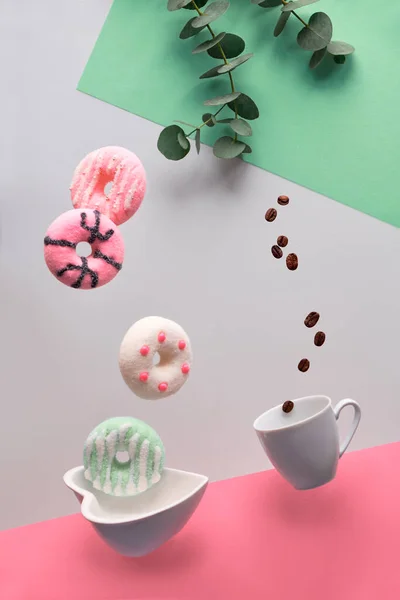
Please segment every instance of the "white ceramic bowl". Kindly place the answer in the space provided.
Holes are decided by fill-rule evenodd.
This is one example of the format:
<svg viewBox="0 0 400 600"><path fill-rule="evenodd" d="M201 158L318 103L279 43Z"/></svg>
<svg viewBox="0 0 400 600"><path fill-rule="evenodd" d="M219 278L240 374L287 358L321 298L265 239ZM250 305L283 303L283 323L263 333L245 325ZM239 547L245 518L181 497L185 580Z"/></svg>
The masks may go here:
<svg viewBox="0 0 400 600"><path fill-rule="evenodd" d="M94 527L102 539L117 552L126 556L142 556L152 552L181 530L195 511L209 482L207 476L173 469L165 468L160 481L144 493L134 497L113 497L95 489L84 477L84 467L80 466L67 471L64 476L64 482L74 493L81 505L82 514Z"/></svg>

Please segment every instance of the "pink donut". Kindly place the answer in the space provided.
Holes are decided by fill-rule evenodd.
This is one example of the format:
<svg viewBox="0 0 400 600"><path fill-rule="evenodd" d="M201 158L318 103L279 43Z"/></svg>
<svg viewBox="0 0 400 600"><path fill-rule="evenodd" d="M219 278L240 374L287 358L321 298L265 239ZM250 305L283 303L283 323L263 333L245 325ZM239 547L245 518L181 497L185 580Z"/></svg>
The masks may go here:
<svg viewBox="0 0 400 600"><path fill-rule="evenodd" d="M73 206L77 208L91 208L96 209L111 219L115 224L120 225L133 216L140 206L146 191L146 175L141 161L135 154L124 148L116 146L110 146L93 151L84 158L77 167L74 173L70 189ZM109 194L105 194L105 186L111 182L112 186Z"/></svg>
<svg viewBox="0 0 400 600"><path fill-rule="evenodd" d="M121 269L124 255L124 245L122 236L118 229L112 221L97 210L87 210L73 209L62 214L49 226L44 241L44 254L47 265L52 274L64 284L76 289L89 289L99 287L111 281ZM76 249L79 242L88 242L92 248L92 254L87 257L78 256Z"/></svg>

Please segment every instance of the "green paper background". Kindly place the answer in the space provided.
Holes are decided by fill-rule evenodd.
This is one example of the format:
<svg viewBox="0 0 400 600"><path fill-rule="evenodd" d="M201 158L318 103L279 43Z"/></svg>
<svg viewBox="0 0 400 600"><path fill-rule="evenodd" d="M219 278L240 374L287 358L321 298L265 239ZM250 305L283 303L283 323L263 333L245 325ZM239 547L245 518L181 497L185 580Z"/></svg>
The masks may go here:
<svg viewBox="0 0 400 600"><path fill-rule="evenodd" d="M223 31L235 33L246 39L246 52L254 52L256 56L233 72L236 88L250 95L260 107L260 118L252 123L254 134L249 140L254 153L245 157L249 162L396 226L400 226L400 205L396 191L398 158L400 79L398 66L400 3L386 3L380 7L371 0L325 0L300 10L304 19L317 10L327 12L334 24L333 39L354 44L357 52L342 66L335 65L330 57L315 72L308 69L310 54L297 47L296 36L301 24L292 17L280 37L275 39L272 34L280 8L262 9L246 0L231 0L230 10L212 25L216 33ZM78 90L162 125L172 124L174 118L200 125L202 113L208 110L201 105L205 99L230 92L228 76L199 81L198 76L218 63L206 54L191 55L192 48L209 37L204 31L194 38L179 40L179 33L185 22L195 14L191 10L167 11L167 0L115 0L78 86ZM210 144L224 132L222 126L212 129L202 128L202 141ZM226 108L220 116L231 116L231 111Z"/></svg>

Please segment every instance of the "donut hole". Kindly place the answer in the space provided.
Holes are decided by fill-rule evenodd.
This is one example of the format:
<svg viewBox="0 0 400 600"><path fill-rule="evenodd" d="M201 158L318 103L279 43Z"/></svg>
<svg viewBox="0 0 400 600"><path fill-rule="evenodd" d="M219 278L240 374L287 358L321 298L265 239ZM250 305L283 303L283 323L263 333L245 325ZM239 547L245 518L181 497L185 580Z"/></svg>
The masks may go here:
<svg viewBox="0 0 400 600"><path fill-rule="evenodd" d="M89 257L92 253L92 249L91 245L87 242L80 242L77 244L76 251L77 255L81 257Z"/></svg>
<svg viewBox="0 0 400 600"><path fill-rule="evenodd" d="M161 357L159 353L157 352L155 352L152 359L153 365L154 366L160 365L159 364L161 360Z"/></svg>
<svg viewBox="0 0 400 600"><path fill-rule="evenodd" d="M107 199L111 193L113 185L113 183L114 182L110 181L109 182L108 181L104 187L104 193Z"/></svg>
<svg viewBox="0 0 400 600"><path fill-rule="evenodd" d="M123 464L124 464L128 463L130 458L129 455L128 451L124 450L121 450L116 453L115 459L118 463Z"/></svg>

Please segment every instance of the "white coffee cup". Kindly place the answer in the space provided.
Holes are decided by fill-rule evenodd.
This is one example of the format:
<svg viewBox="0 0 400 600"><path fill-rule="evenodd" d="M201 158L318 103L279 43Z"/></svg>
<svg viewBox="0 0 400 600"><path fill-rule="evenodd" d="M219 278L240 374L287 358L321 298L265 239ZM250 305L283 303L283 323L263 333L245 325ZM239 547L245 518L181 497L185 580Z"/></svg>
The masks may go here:
<svg viewBox="0 0 400 600"><path fill-rule="evenodd" d="M304 490L318 487L327 483L335 477L339 458L344 454L354 435L359 424L361 416L361 410L358 403L350 399L341 400L333 409L331 399L325 396L308 396L293 401L294 407L290 412L286 413L282 410L282 404L271 409L259 416L254 423L254 428L261 443L270 461L280 474L297 489ZM345 438L340 445L337 421L342 410L345 406L352 406L354 410L354 416L349 434Z"/></svg>

